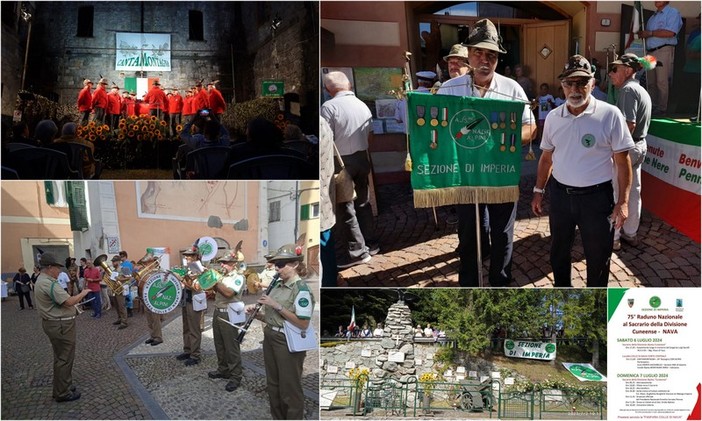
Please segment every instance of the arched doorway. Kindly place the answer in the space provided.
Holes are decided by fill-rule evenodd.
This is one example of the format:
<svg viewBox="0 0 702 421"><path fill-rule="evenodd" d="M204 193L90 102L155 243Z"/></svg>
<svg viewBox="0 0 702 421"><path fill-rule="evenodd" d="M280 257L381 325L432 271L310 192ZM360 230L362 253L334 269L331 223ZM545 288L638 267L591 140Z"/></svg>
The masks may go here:
<svg viewBox="0 0 702 421"><path fill-rule="evenodd" d="M447 66L442 57L447 54L453 44L465 42L473 24L483 18L489 18L497 26L507 53L500 55L497 70L501 74L505 67L523 63L535 87L545 82L554 86L558 82L557 77L570 54L580 49L578 39L571 37L574 15L584 14L585 6L580 2L571 2L563 6L560 2L558 6L545 2L506 2L502 3L490 2L407 2L409 47L413 55L413 67L417 70L428 70L437 71L437 64L444 72Z"/></svg>

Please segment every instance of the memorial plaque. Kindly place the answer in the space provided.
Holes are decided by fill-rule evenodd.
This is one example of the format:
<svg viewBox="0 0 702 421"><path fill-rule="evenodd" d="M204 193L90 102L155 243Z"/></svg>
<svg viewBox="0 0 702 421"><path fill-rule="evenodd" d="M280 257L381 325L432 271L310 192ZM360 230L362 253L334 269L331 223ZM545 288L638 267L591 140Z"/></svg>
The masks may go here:
<svg viewBox="0 0 702 421"><path fill-rule="evenodd" d="M446 370L444 373L444 377L449 377L453 375L453 374L452 370Z"/></svg>
<svg viewBox="0 0 702 421"><path fill-rule="evenodd" d="M487 381L485 380L490 380L490 377L486 376L482 376L481 375L480 380L481 383Z"/></svg>
<svg viewBox="0 0 702 421"><path fill-rule="evenodd" d="M478 378L478 376L477 371L469 371L469 378Z"/></svg>
<svg viewBox="0 0 702 421"><path fill-rule="evenodd" d="M433 360L434 358L434 354L427 354L426 359L429 360Z"/></svg>
<svg viewBox="0 0 702 421"><path fill-rule="evenodd" d="M415 365L417 366L421 366L423 362L423 360L421 359L415 359Z"/></svg>
<svg viewBox="0 0 702 421"><path fill-rule="evenodd" d="M464 367L460 366L462 367L457 367L456 372L456 373L461 374L465 374L466 370L465 371L465 367Z"/></svg>
<svg viewBox="0 0 702 421"><path fill-rule="evenodd" d="M388 355L388 361L393 362L399 363L403 363L405 360L405 354L401 352L390 352Z"/></svg>
<svg viewBox="0 0 702 421"><path fill-rule="evenodd" d="M371 357L372 355L372 351L369 349L363 349L362 352L362 357Z"/></svg>
<svg viewBox="0 0 702 421"><path fill-rule="evenodd" d="M350 369L352 369L356 367L356 366L355 362L351 361L347 362L346 361L345 368Z"/></svg>
<svg viewBox="0 0 702 421"><path fill-rule="evenodd" d="M515 383L515 379L512 377L508 377L504 379L505 386L506 385L513 385Z"/></svg>
<svg viewBox="0 0 702 421"><path fill-rule="evenodd" d="M491 372L491 378L496 379L500 379L501 377L501 376L500 372Z"/></svg>
<svg viewBox="0 0 702 421"><path fill-rule="evenodd" d="M331 373L333 374L338 373L338 366L328 366L327 369L327 373Z"/></svg>
<svg viewBox="0 0 702 421"><path fill-rule="evenodd" d="M455 379L458 381L463 380L465 380L465 376L463 375L456 375Z"/></svg>

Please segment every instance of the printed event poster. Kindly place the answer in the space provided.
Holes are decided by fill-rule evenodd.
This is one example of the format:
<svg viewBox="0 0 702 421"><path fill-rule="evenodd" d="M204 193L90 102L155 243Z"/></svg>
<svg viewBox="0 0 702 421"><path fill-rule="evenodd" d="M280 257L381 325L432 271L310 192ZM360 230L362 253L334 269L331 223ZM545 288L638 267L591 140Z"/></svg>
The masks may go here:
<svg viewBox="0 0 702 421"><path fill-rule="evenodd" d="M141 33L130 33L116 32L116 61L115 70L120 71L171 71L171 34Z"/></svg>
<svg viewBox="0 0 702 421"><path fill-rule="evenodd" d="M700 420L700 390L702 378L700 335L702 331L702 288L647 288L625 289L612 288L608 290L608 419L625 420Z"/></svg>

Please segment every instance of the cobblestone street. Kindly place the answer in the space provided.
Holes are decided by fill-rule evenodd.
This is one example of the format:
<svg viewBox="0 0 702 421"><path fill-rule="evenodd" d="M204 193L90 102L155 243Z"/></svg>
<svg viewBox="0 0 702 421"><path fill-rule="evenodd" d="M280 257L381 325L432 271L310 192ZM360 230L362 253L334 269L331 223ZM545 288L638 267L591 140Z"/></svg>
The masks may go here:
<svg viewBox="0 0 702 421"><path fill-rule="evenodd" d="M452 207L444 206L436 209L438 224L434 220L432 209L419 209L414 207L411 185L407 184L381 185L376 192L379 212L376 218L376 227L380 244L380 252L374 256L369 264L355 266L340 272L338 287L441 287L458 286L459 259L455 249L458 245L457 224L446 223ZM640 244L636 249L622 243L622 249L613 253L610 269L609 287L700 287L700 246L654 215L644 210L639 231ZM515 226L512 273L514 280L509 287L547 287L553 285L553 276L549 259L549 252L551 243L548 216L535 217L530 206L539 154L536 145L537 161L523 161L517 217ZM586 265L580 236L576 235L573 251L573 287L586 287ZM483 262L483 278L486 286L489 260ZM548 213L548 194L545 201Z"/></svg>
<svg viewBox="0 0 702 421"><path fill-rule="evenodd" d="M57 403L51 398L53 357L49 342L42 330L37 310L19 310L18 297L12 296L2 301L2 419L270 419L261 342L263 335L261 322L254 322L242 345L242 360L244 368L243 386L231 393L224 390L226 380L208 378L207 372L216 369L217 362L211 326L213 303L209 301L202 343L202 361L198 366L186 367L174 358L182 351L182 326L179 308L172 312L164 322L164 343L156 347L143 344L148 337L145 313L135 310L128 329L120 330L111 324L117 317L115 308L103 313L102 319L92 319L89 311L77 316L77 341L73 377L81 398L74 402ZM306 398L305 419L319 419L318 386L319 382L318 351L309 351L305 360L303 383ZM319 312L317 307L313 317L314 326L319 327ZM317 289L318 279L308 280L313 291ZM255 296L246 296L246 303L255 303Z"/></svg>

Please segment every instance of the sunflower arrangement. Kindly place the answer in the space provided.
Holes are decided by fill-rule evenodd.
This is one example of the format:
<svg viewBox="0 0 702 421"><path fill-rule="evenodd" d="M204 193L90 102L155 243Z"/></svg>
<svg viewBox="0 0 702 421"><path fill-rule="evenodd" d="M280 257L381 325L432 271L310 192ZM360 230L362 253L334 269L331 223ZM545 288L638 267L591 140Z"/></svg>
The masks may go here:
<svg viewBox="0 0 702 421"><path fill-rule="evenodd" d="M422 386L426 394L430 394L434 388L436 383L440 380L439 376L433 372L426 372L419 376L419 382Z"/></svg>
<svg viewBox="0 0 702 421"><path fill-rule="evenodd" d="M134 140L139 142L144 141L150 142L167 140L168 127L166 121L158 120L155 116L151 116L144 114L138 116L134 115L120 119L117 132L117 141Z"/></svg>
<svg viewBox="0 0 702 421"><path fill-rule="evenodd" d="M87 125L79 126L76 133L78 137L85 139L92 142L103 142L108 140L111 136L111 134L109 126L105 124L98 124L94 121L90 121Z"/></svg>
<svg viewBox="0 0 702 421"><path fill-rule="evenodd" d="M348 374L349 378L352 380L354 385L357 390L362 390L369 379L370 373L368 368L358 368L358 367L350 370Z"/></svg>

